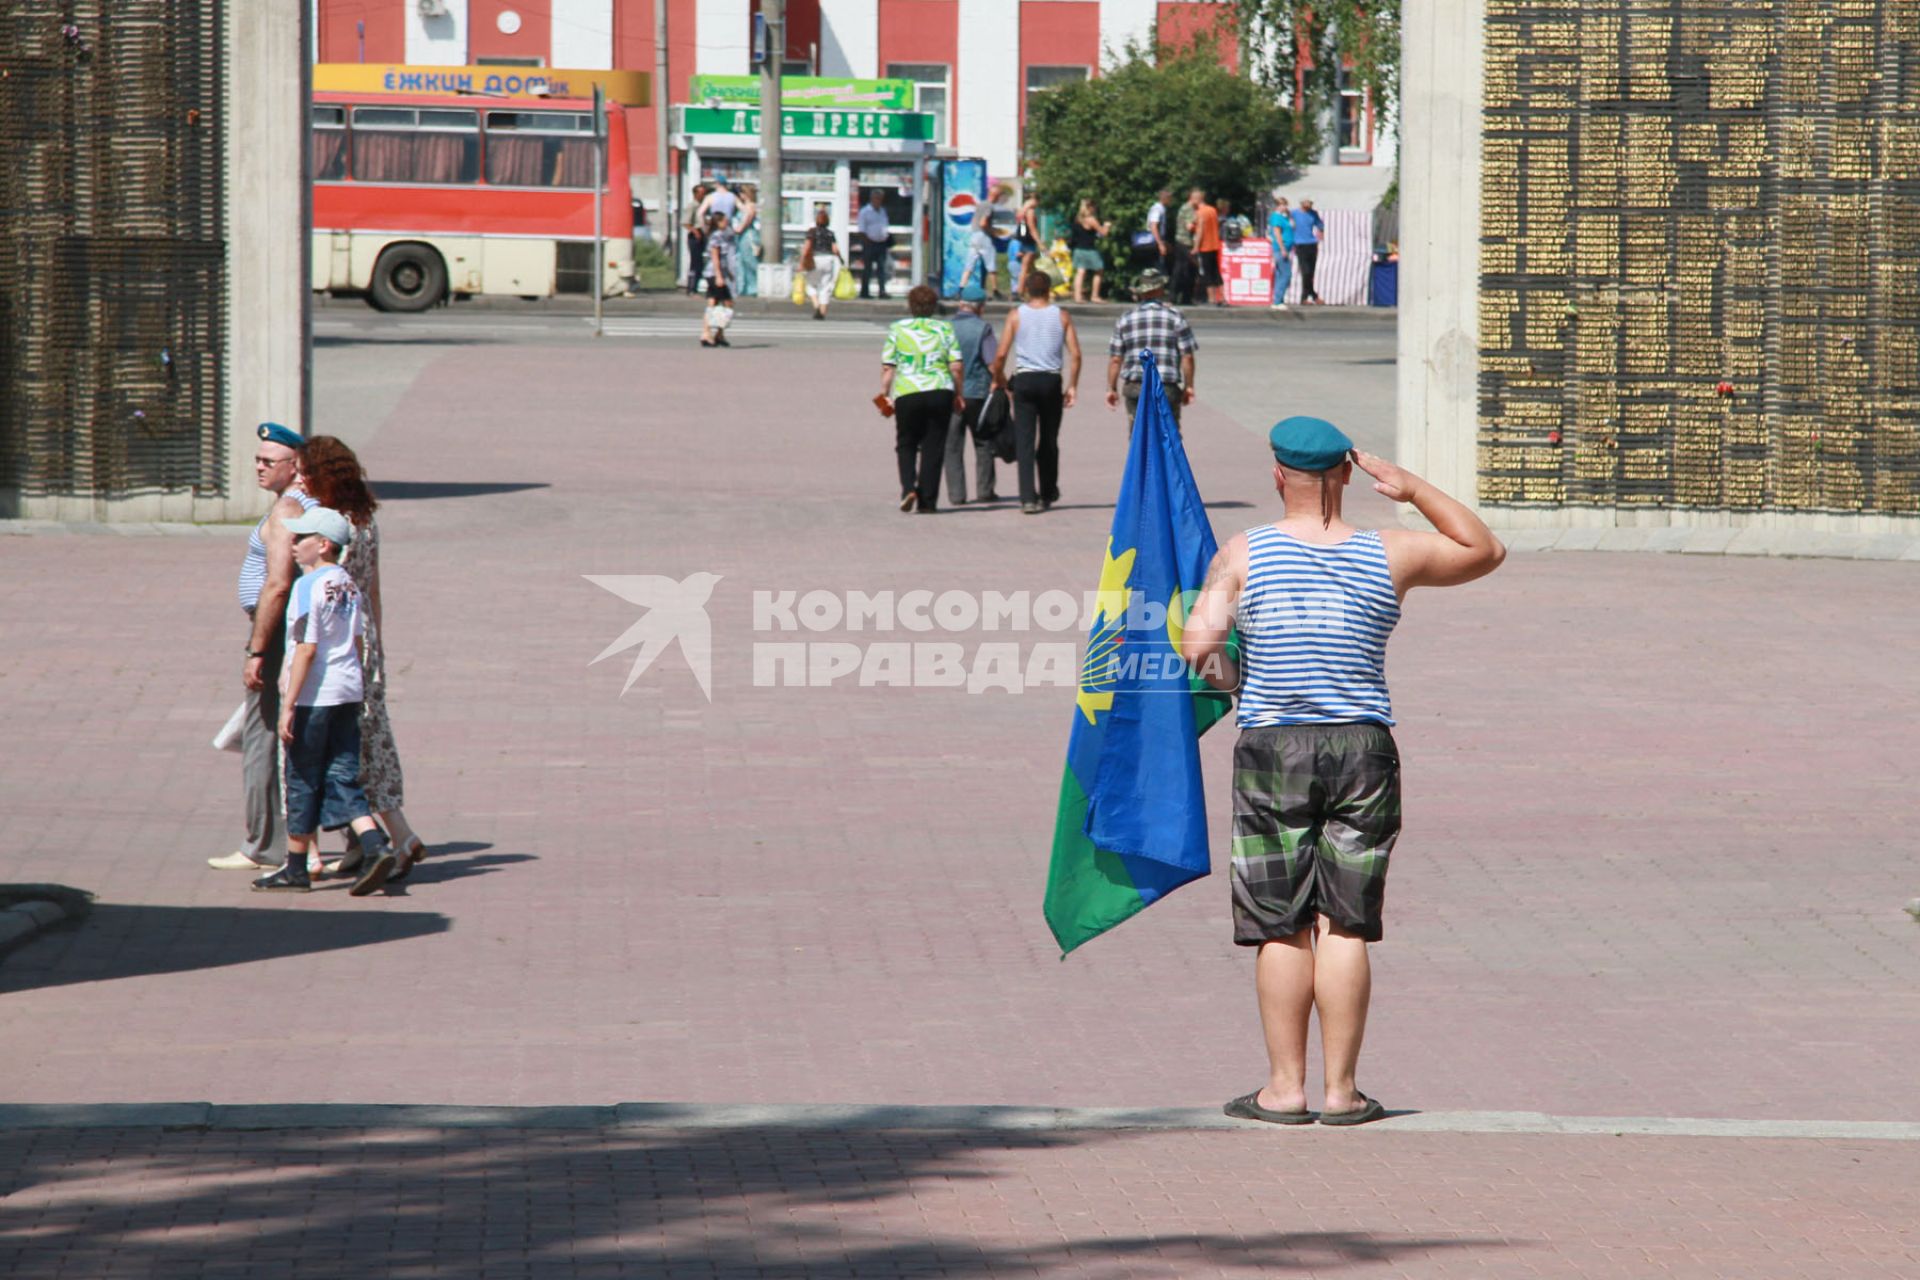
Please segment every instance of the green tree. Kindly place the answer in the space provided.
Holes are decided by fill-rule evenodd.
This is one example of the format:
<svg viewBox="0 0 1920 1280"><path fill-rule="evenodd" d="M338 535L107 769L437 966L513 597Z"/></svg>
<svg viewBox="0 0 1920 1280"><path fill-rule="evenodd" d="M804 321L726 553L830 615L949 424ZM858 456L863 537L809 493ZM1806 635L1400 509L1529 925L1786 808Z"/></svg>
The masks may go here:
<svg viewBox="0 0 1920 1280"><path fill-rule="evenodd" d="M1337 73L1349 61L1348 78L1371 89L1375 109L1384 116L1398 98L1401 43L1401 0L1222 0L1234 13L1243 59L1252 75L1310 118L1315 120L1337 92ZM1307 51L1312 65L1303 78L1298 76L1300 50ZM1304 100L1294 101L1303 88Z"/></svg>
<svg viewBox="0 0 1920 1280"><path fill-rule="evenodd" d="M1026 154L1043 208L1070 219L1082 198L1093 198L1103 220L1112 220L1115 234L1103 245L1117 285L1131 280L1125 249L1130 233L1140 228L1159 188L1172 188L1181 199L1193 185L1232 200L1236 210L1252 215L1256 194L1269 187L1276 171L1305 157L1310 139L1297 131L1295 117L1268 89L1221 67L1215 50L1203 45L1178 51L1161 48L1157 57L1132 44L1100 78L1047 90L1030 98Z"/></svg>

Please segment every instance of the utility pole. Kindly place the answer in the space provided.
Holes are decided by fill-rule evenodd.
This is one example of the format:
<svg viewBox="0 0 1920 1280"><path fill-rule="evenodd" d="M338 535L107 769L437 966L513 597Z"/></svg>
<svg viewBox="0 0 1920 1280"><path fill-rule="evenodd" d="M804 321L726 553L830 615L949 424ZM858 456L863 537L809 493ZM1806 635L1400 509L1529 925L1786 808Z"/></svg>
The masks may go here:
<svg viewBox="0 0 1920 1280"><path fill-rule="evenodd" d="M760 102L761 114L758 216L761 229L762 264L778 266L784 259L783 244L781 72L786 45L785 0L762 0L764 54L760 66Z"/></svg>
<svg viewBox="0 0 1920 1280"><path fill-rule="evenodd" d="M677 246L683 239L678 230L677 210L674 206L669 167L670 160L668 115L671 92L668 66L668 0L653 0L655 57L649 96L654 111L657 170L660 186L658 224L653 228L655 241L668 250L670 261L677 256Z"/></svg>
<svg viewBox="0 0 1920 1280"><path fill-rule="evenodd" d="M606 198L603 188L605 184L605 150L607 133L604 88L596 83L593 88L591 123L593 132L592 178L593 182L593 272L591 280L594 333L596 338L604 336L603 313L605 281L604 209ZM622 193L623 198L629 198L631 193Z"/></svg>

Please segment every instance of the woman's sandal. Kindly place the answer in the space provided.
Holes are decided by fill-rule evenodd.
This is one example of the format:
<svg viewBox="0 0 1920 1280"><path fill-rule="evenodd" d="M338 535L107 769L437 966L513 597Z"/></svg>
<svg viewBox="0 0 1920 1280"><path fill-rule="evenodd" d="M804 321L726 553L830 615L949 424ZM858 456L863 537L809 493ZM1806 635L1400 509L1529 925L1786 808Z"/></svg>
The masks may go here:
<svg viewBox="0 0 1920 1280"><path fill-rule="evenodd" d="M396 868L386 878L386 883L393 883L405 880L415 865L427 857L427 848L422 840L416 834L397 861Z"/></svg>

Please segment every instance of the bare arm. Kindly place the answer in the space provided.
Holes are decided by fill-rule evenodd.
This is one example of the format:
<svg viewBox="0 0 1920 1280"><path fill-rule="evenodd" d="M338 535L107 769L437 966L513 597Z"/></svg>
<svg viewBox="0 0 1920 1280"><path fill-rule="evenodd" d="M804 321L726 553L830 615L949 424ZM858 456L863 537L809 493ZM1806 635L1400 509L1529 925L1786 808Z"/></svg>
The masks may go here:
<svg viewBox="0 0 1920 1280"><path fill-rule="evenodd" d="M1064 342L1068 353L1068 373L1064 394L1064 405L1069 408L1075 405L1077 394L1077 383L1082 369L1082 353L1072 315L1062 312Z"/></svg>
<svg viewBox="0 0 1920 1280"><path fill-rule="evenodd" d="M258 654L268 649L277 630L285 625L284 610L296 572L292 550L292 535L285 527L285 521L300 514L303 509L297 500L283 496L276 500L267 520L263 538L266 548L266 575L254 610L252 631L247 648ZM263 659L248 658L243 668L243 682L249 690L263 688Z"/></svg>
<svg viewBox="0 0 1920 1280"><path fill-rule="evenodd" d="M282 698L277 731L282 741L290 743L293 737L292 724L296 702L316 656L317 643L303 643L296 646L292 654L285 693Z"/></svg>
<svg viewBox="0 0 1920 1280"><path fill-rule="evenodd" d="M1203 585L1186 620L1180 646L1181 657L1213 688L1231 691L1238 688L1241 674L1225 649L1233 627L1238 597L1244 588L1247 548L1244 534L1237 534L1215 554Z"/></svg>
<svg viewBox="0 0 1920 1280"><path fill-rule="evenodd" d="M1378 456L1355 450L1354 461L1375 480L1374 489L1394 501L1411 503L1434 527L1435 531L1389 530L1382 532L1396 589L1402 595L1416 586L1457 586L1489 574L1505 560L1506 548L1475 512L1430 483Z"/></svg>
<svg viewBox="0 0 1920 1280"><path fill-rule="evenodd" d="M1107 375L1107 385L1106 402L1110 408L1117 408L1120 401L1118 386L1124 362L1122 356L1115 355L1110 357Z"/></svg>
<svg viewBox="0 0 1920 1280"><path fill-rule="evenodd" d="M999 345L991 364L993 382L995 386L1007 386L1006 364L1008 356L1012 349L1019 322L1019 308L1015 307L1009 311L1005 327L1000 337Z"/></svg>
<svg viewBox="0 0 1920 1280"><path fill-rule="evenodd" d="M1181 369L1183 389L1183 403L1193 403L1195 396L1195 355L1191 352L1186 352L1181 355Z"/></svg>

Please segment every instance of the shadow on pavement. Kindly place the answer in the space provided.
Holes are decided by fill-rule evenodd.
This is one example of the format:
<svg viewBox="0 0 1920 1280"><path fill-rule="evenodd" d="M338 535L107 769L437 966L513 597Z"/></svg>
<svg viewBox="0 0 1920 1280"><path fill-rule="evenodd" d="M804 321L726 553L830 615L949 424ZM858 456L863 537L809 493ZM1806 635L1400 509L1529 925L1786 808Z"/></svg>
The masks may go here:
<svg viewBox="0 0 1920 1280"><path fill-rule="evenodd" d="M260 906L194 907L96 903L83 926L46 934L9 956L0 967L0 993L158 974L216 968L363 946L446 932L450 922L442 914L347 910L302 910ZM247 895L247 886L236 878L235 891Z"/></svg>
<svg viewBox="0 0 1920 1280"><path fill-rule="evenodd" d="M506 1275L568 1278L690 1276L814 1277L1141 1275L1330 1273L1385 1264L1417 1270L1441 1250L1506 1250L1519 1241L1432 1233L1284 1230L1285 1197L1246 1234L1227 1221L1229 1195L1193 1211L1176 1211L1156 1186L1154 1137L1119 1133L890 1132L746 1127L719 1131L551 1130L16 1130L0 1136L0 1274L135 1274L155 1280L271 1274L280 1280L347 1275ZM1074 1150L1099 1145L1097 1160Z"/></svg>
<svg viewBox="0 0 1920 1280"><path fill-rule="evenodd" d="M378 498L394 500L427 499L485 496L547 488L551 486L544 482L417 482L382 480L375 485Z"/></svg>
<svg viewBox="0 0 1920 1280"><path fill-rule="evenodd" d="M455 856L461 845L453 844L442 846L430 846L429 857L416 865L405 881L396 888L403 891L410 887L434 884L475 876L488 875L511 865L539 860L534 854L494 854L466 857ZM492 847L484 844L476 847L483 849Z"/></svg>

